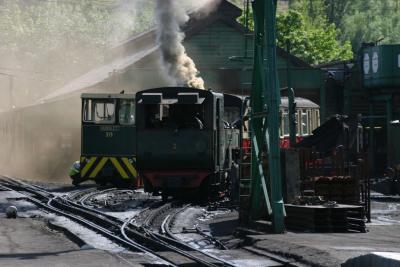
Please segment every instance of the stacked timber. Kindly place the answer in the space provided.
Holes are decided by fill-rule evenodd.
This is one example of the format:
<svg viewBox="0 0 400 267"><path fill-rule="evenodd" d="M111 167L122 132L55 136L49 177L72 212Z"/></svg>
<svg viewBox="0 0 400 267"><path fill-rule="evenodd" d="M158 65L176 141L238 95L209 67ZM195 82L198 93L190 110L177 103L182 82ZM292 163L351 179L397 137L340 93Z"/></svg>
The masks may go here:
<svg viewBox="0 0 400 267"><path fill-rule="evenodd" d="M314 177L314 188L315 194L319 196L323 196L325 200L331 201L335 201L339 203L348 204L360 204L360 188L358 180L353 177L349 176L333 176L329 177L323 176L321 177Z"/></svg>
<svg viewBox="0 0 400 267"><path fill-rule="evenodd" d="M295 231L318 232L365 232L364 209L362 206L346 205L335 205L331 206L317 205L295 205L287 204L285 206L287 215L285 221L287 229Z"/></svg>

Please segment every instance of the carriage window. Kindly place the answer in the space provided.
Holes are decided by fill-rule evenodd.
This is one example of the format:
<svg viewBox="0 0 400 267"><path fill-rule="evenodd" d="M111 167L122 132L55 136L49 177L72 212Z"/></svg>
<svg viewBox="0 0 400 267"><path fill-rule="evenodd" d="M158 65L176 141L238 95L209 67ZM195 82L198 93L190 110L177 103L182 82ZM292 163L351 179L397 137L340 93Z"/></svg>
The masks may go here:
<svg viewBox="0 0 400 267"><path fill-rule="evenodd" d="M289 117L288 110L285 109L283 112L282 118L283 130L283 135L285 136L289 135Z"/></svg>
<svg viewBox="0 0 400 267"><path fill-rule="evenodd" d="M308 127L308 115L306 111L307 110L301 110L301 130L303 131L301 131L303 135L305 135L309 134Z"/></svg>
<svg viewBox="0 0 400 267"><path fill-rule="evenodd" d="M308 122L308 127L309 133L310 135L315 128L314 127L315 124L313 122L312 110L307 110Z"/></svg>
<svg viewBox="0 0 400 267"><path fill-rule="evenodd" d="M89 99L84 100L83 113L83 121L88 122L111 124L115 122L115 100L104 99L95 99L97 100Z"/></svg>
<svg viewBox="0 0 400 267"><path fill-rule="evenodd" d="M82 120L85 121L92 121L92 104L93 104L91 99L85 99L83 103L84 103L83 106L82 114L83 116Z"/></svg>
<svg viewBox="0 0 400 267"><path fill-rule="evenodd" d="M120 104L119 115L119 123L122 125L133 125L135 122L135 108L134 101L132 100L121 100Z"/></svg>

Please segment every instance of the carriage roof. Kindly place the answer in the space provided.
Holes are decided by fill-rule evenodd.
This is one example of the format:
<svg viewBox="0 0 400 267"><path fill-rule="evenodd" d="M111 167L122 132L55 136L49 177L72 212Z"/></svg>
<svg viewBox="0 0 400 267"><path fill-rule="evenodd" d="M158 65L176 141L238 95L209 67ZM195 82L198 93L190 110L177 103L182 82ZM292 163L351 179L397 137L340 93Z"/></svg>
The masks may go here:
<svg viewBox="0 0 400 267"><path fill-rule="evenodd" d="M297 108L319 108L319 105L308 99L303 98L299 97L296 97L295 100ZM288 97L282 97L281 100L281 107L288 107Z"/></svg>

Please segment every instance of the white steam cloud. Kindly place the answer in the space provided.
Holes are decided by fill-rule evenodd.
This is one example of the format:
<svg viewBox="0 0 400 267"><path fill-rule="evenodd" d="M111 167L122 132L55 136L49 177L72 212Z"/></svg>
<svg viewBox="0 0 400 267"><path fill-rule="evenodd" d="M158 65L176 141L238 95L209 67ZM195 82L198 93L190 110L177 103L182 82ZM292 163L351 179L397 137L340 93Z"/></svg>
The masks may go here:
<svg viewBox="0 0 400 267"><path fill-rule="evenodd" d="M185 48L182 43L185 36L180 28L190 19L184 8L175 0L157 0L156 7L156 17L158 29L157 36L162 56L160 63L165 71L166 76L176 85L181 86L186 86L204 89L204 80L199 76L199 72L196 67L194 62L187 54Z"/></svg>

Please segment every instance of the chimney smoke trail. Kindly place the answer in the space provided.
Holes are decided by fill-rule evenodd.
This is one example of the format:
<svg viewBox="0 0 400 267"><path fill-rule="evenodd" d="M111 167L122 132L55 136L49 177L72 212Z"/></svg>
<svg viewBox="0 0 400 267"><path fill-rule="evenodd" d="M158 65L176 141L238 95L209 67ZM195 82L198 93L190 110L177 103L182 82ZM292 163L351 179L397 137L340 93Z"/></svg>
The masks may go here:
<svg viewBox="0 0 400 267"><path fill-rule="evenodd" d="M177 86L186 86L204 89L204 80L199 76L199 72L196 67L194 62L187 54L185 48L182 43L185 36L180 27L184 25L189 20L189 16L181 5L175 0L157 0L156 7L156 14L158 30L157 34L157 38L162 56L160 62L164 70L167 77Z"/></svg>

